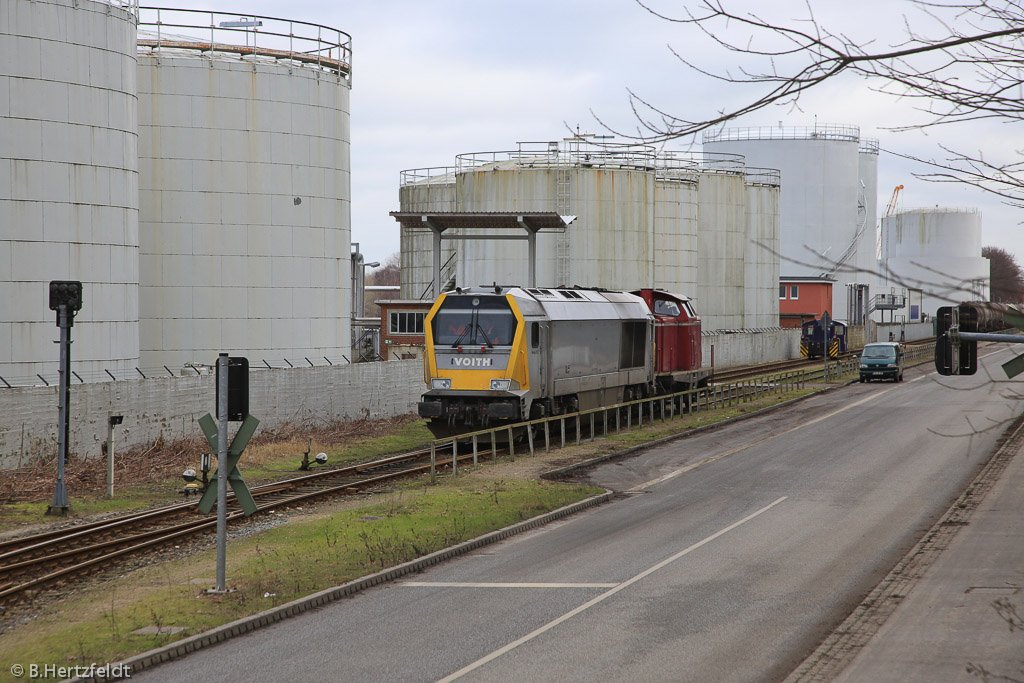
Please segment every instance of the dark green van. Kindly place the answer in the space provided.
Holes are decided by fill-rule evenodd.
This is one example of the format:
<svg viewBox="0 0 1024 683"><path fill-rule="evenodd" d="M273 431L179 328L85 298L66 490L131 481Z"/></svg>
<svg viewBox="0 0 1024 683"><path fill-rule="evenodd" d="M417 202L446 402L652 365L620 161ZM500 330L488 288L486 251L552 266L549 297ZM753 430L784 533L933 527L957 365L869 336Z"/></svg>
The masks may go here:
<svg viewBox="0 0 1024 683"><path fill-rule="evenodd" d="M903 380L903 374L905 358L904 350L901 344L894 342L880 342L865 345L861 353L859 366L860 376L860 382L876 379L891 379L898 382Z"/></svg>

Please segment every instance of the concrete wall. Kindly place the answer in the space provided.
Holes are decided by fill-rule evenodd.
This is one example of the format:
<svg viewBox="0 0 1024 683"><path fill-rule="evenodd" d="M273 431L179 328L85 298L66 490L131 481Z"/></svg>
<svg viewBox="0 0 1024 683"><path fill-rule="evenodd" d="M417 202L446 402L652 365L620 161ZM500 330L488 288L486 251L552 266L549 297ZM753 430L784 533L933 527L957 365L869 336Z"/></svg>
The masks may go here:
<svg viewBox="0 0 1024 683"><path fill-rule="evenodd" d="M934 336L934 331L931 321L923 323L878 323L874 325L876 329L875 341L888 341L890 332L892 332L896 341L913 341Z"/></svg>
<svg viewBox="0 0 1024 683"><path fill-rule="evenodd" d="M261 420L260 429L273 429L288 423L316 425L339 420L388 417L414 412L420 396L425 390L422 360L410 360L308 368L252 370L250 374L250 412ZM70 451L84 457L99 458L106 435L107 414L123 414L125 423L115 428L115 452L152 442L158 438L175 439L202 434L196 420L214 409L215 375L204 375L72 385ZM27 387L0 390L0 469L13 468L56 453L57 387ZM768 329L757 332L707 333L702 338L703 359L710 366L713 346L716 369L799 357L799 329Z"/></svg>
<svg viewBox="0 0 1024 683"><path fill-rule="evenodd" d="M714 365L716 369L788 359L799 358L800 330L779 328L753 332L724 333L720 332L703 333L702 338L702 357L705 365L711 365L713 346Z"/></svg>
<svg viewBox="0 0 1024 683"><path fill-rule="evenodd" d="M275 428L287 423L315 424L348 419L389 417L415 411L415 404L424 390L422 361L404 361L307 368L262 370L250 372L250 412L261 420L260 429ZM70 451L83 457L101 457L101 445L106 437L107 413L124 415L124 423L115 428L115 452L150 442L160 437L174 439L202 434L196 420L214 409L215 375L208 375L72 385ZM29 387L0 390L0 469L14 468L40 457L51 457L56 454L57 387Z"/></svg>

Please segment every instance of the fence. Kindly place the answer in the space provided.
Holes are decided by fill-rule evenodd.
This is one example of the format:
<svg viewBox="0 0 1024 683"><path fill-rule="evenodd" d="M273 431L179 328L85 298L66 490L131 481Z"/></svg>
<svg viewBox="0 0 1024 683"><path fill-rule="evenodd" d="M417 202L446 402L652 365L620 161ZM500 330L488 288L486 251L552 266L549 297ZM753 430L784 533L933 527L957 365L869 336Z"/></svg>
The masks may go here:
<svg viewBox="0 0 1024 683"><path fill-rule="evenodd" d="M459 444L472 446L473 466L477 466L481 438L489 442L492 458L497 459L496 443L507 436L510 457L515 458L514 431L525 432L527 450L532 457L535 453L535 433L543 432L544 452L551 452L551 424L558 423L559 447L566 447L567 421L572 423L576 445L596 439L599 414L603 437L609 436L609 414L613 415L615 435L623 432L623 419L627 433L633 428L634 420L637 427L643 427L645 412L648 422L671 420L683 415L692 415L694 411L722 409L753 401L765 396L803 389L809 381L838 382L859 372L859 358L823 364L820 368L770 374L709 387L631 401L585 411L539 419L435 440L431 445L431 476L436 476L437 454L447 450L452 453L451 468L453 474L457 473ZM933 351L930 347L915 347L906 350L906 363L932 359ZM582 428L589 422L589 437L584 440Z"/></svg>
<svg viewBox="0 0 1024 683"><path fill-rule="evenodd" d="M804 388L807 382L816 380L839 381L845 376L858 372L859 362L855 359L828 364L827 377L825 367L771 374L703 388L636 400L574 413L538 419L459 435L436 440L431 444L431 475L435 477L438 453L450 451L452 472L456 474L459 444L471 445L474 468L478 463L480 441L489 442L491 456L496 459L496 443L507 441L510 457L515 457L515 432L525 433L525 447L531 456L535 454L535 441L542 433L545 452L550 452L552 425L556 425L560 448L565 448L567 441L567 422L573 431L575 445L596 439L600 425L602 436L608 437L613 426L615 435L643 426L646 417L647 422L666 421L701 410L722 409L753 401L765 396L782 393ZM589 425L589 437L584 439L582 427Z"/></svg>

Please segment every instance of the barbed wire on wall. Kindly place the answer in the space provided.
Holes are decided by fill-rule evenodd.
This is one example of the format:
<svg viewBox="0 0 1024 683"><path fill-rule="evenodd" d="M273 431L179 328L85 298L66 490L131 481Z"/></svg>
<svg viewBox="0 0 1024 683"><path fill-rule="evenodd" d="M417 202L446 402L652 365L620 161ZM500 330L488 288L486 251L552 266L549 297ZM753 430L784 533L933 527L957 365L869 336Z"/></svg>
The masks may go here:
<svg viewBox="0 0 1024 683"><path fill-rule="evenodd" d="M89 371L72 369L71 385L81 384L174 377L202 376L215 374L215 364L192 362L176 368L164 366L125 369L120 367ZM323 356L315 358L310 357L254 360L250 358L250 371L255 372L272 369L284 369L343 366L364 362L380 362L385 360L379 356L350 359L347 355L336 357ZM54 368L53 372L19 376L0 375L0 390L27 387L59 386L58 372Z"/></svg>

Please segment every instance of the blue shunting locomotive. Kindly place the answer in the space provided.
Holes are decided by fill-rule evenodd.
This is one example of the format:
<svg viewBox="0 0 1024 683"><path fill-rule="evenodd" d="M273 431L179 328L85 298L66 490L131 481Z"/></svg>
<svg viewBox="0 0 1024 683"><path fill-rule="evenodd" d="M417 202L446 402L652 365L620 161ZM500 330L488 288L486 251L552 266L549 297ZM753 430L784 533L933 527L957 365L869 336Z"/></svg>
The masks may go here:
<svg viewBox="0 0 1024 683"><path fill-rule="evenodd" d="M807 358L822 357L824 348L824 331L820 321L816 319L802 323L800 350L801 356ZM847 351L847 327L844 322L830 319L828 327L828 357L833 358Z"/></svg>

